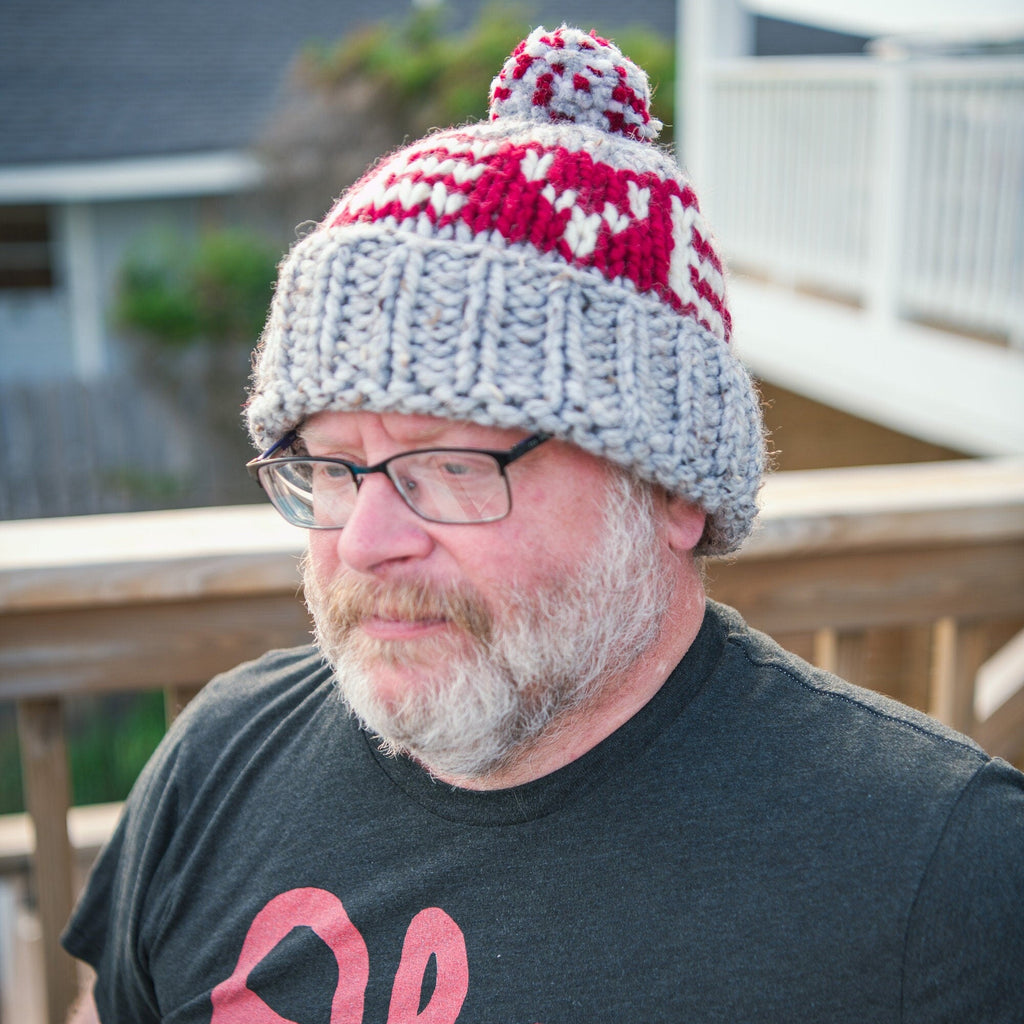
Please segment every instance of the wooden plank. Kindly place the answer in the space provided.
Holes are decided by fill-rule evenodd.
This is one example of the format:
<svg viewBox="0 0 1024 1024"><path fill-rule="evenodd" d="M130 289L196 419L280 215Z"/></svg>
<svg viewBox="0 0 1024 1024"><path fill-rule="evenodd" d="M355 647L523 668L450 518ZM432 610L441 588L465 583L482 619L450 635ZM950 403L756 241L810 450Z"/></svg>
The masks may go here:
<svg viewBox="0 0 1024 1024"><path fill-rule="evenodd" d="M70 519L0 523L0 612L120 604L141 600L171 600L223 594L294 591L300 579L298 563L305 546L305 533L290 526L268 505L92 516Z"/></svg>
<svg viewBox="0 0 1024 1024"><path fill-rule="evenodd" d="M857 685L866 685L867 665L867 636L861 631L838 631L833 628L826 627L814 632L813 663L819 667Z"/></svg>
<svg viewBox="0 0 1024 1024"><path fill-rule="evenodd" d="M203 685L213 675L275 648L309 642L311 625L300 596L294 588L286 594L144 604L0 616L0 697L15 698L140 690Z"/></svg>
<svg viewBox="0 0 1024 1024"><path fill-rule="evenodd" d="M123 807L122 801L104 804L70 807L67 819L67 831L71 847L73 861L80 870L88 867L113 832ZM0 815L0 875L23 872L29 868L36 848L35 830L31 815L25 812Z"/></svg>
<svg viewBox="0 0 1024 1024"><path fill-rule="evenodd" d="M303 532L285 524L269 506L229 507L0 523L0 610L121 604L142 597L172 600L186 596L286 588L297 578L296 561L306 546ZM771 475L765 483L760 526L734 561L743 562L905 548L912 549L1024 539L1024 459L997 459L908 466L806 471Z"/></svg>
<svg viewBox="0 0 1024 1024"><path fill-rule="evenodd" d="M1024 612L1024 546L1017 541L985 545L889 550L792 558L721 561L709 562L706 571L710 596L738 608L750 624L769 633L808 630L829 626L843 631L898 624L930 623L944 616L987 618L1009 618Z"/></svg>
<svg viewBox="0 0 1024 1024"><path fill-rule="evenodd" d="M815 632L812 652L806 657L814 664L859 685L878 691L922 710L926 710L928 691L928 670L931 662L928 627L874 629L841 633L833 628L825 627Z"/></svg>
<svg viewBox="0 0 1024 1024"><path fill-rule="evenodd" d="M762 493L762 512L754 533L736 557L741 560L850 551L972 543L1024 537L1024 458L1006 458L786 472L768 475Z"/></svg>
<svg viewBox="0 0 1024 1024"><path fill-rule="evenodd" d="M70 790L61 701L57 699L19 701L18 719L26 804L34 822L36 844L34 864L48 1001L47 1018L50 1024L62 1024L77 993L77 979L74 961L60 948L59 937L71 912L73 891L71 850L67 829L67 814L70 803Z"/></svg>
<svg viewBox="0 0 1024 1024"><path fill-rule="evenodd" d="M927 709L932 658L932 623L916 625L900 625L875 628L869 631L870 658L865 685L921 710Z"/></svg>

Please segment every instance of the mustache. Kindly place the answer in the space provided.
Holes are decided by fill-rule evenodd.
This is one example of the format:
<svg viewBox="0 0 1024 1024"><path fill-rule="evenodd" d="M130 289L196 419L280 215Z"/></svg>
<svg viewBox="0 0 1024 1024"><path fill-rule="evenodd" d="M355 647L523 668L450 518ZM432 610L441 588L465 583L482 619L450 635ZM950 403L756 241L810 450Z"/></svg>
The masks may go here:
<svg viewBox="0 0 1024 1024"><path fill-rule="evenodd" d="M323 587L311 580L312 573L307 573L307 588L313 582L319 603L324 606L333 628L343 635L348 635L366 619L379 618L410 622L436 620L448 622L467 633L482 644L489 645L494 632L494 618L485 601L470 587L463 585L438 585L423 581L385 582L369 578L340 578Z"/></svg>

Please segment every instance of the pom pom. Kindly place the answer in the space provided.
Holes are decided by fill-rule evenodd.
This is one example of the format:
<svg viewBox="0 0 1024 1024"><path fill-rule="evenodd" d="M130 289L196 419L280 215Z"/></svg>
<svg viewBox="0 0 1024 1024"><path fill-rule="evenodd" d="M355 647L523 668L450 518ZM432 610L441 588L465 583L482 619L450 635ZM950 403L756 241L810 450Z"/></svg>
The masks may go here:
<svg viewBox="0 0 1024 1024"><path fill-rule="evenodd" d="M606 132L644 141L655 141L663 124L649 114L650 90L646 74L609 41L564 25L552 33L542 27L535 30L515 49L491 85L490 102L490 119L524 119L552 122L564 121L594 127Z"/></svg>

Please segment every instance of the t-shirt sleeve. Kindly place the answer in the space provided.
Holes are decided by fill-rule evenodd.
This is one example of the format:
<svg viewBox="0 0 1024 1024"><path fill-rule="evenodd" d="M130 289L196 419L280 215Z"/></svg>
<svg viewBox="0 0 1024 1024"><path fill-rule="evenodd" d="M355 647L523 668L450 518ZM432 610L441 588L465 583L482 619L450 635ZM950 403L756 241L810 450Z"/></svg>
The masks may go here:
<svg viewBox="0 0 1024 1024"><path fill-rule="evenodd" d="M93 870L87 887L78 903L62 937L63 945L68 952L90 964L98 972L94 993L101 1020L105 1023L131 1019L143 1023L160 1020L152 987L140 966L134 959L116 955L127 948L117 912L118 864L122 858L123 836L119 833L113 837ZM125 998L110 999L110 991L126 991ZM110 983L116 978L116 986Z"/></svg>
<svg viewBox="0 0 1024 1024"><path fill-rule="evenodd" d="M61 939L66 951L90 964L97 972L94 994L103 1024L159 1022L161 1014L149 974L143 932L146 920L159 911L149 893L160 888L154 881L165 868L165 855L175 829L178 802L174 768L179 748L181 732L172 729L144 769L127 800L117 828L97 860Z"/></svg>
<svg viewBox="0 0 1024 1024"><path fill-rule="evenodd" d="M153 984L157 963L166 975L175 971L162 946L167 918L173 915L187 881L189 863L219 801L230 799L230 783L293 707L314 692L329 692L329 672L313 648L273 652L211 680L176 720L133 786L118 826L97 861L61 939L67 951L96 969L95 998L103 1024L150 1024L178 1008L161 1006L159 986Z"/></svg>
<svg viewBox="0 0 1024 1024"><path fill-rule="evenodd" d="M903 1020L911 1024L976 1021L992 1024L1019 1024L1024 1018L1024 776L998 758L989 762L974 776L954 808L923 877L908 926L903 979Z"/></svg>

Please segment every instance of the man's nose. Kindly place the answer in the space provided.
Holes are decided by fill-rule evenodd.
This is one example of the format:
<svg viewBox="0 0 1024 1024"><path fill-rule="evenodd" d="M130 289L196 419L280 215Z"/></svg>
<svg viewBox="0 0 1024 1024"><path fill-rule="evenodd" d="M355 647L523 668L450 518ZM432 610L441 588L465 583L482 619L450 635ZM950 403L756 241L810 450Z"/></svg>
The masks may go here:
<svg viewBox="0 0 1024 1024"><path fill-rule="evenodd" d="M426 557L433 548L434 541L429 532L429 524L410 509L385 473L376 473L362 477L351 514L345 526L338 533L337 547L339 559L352 570L365 573L379 572L388 564Z"/></svg>

